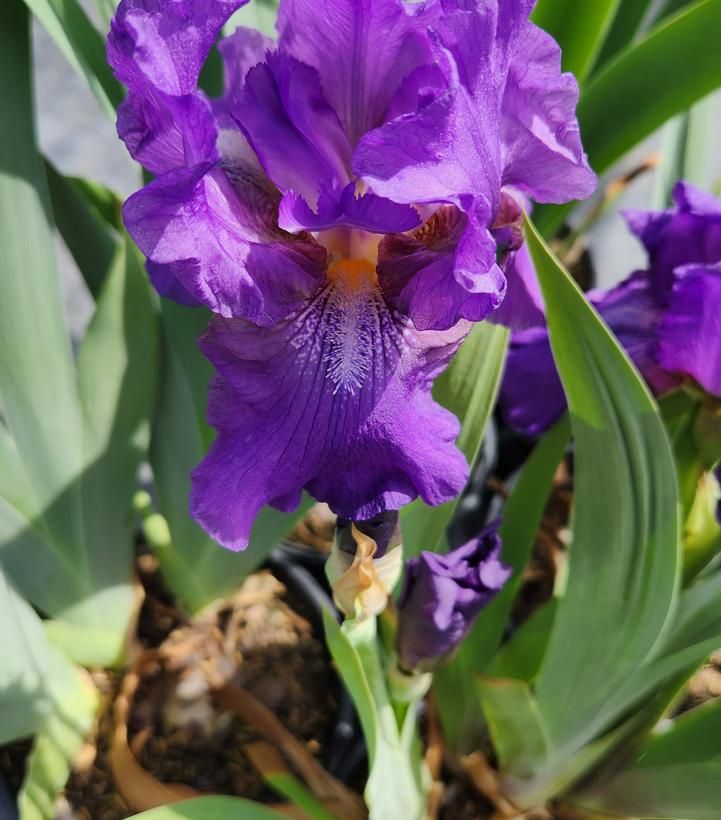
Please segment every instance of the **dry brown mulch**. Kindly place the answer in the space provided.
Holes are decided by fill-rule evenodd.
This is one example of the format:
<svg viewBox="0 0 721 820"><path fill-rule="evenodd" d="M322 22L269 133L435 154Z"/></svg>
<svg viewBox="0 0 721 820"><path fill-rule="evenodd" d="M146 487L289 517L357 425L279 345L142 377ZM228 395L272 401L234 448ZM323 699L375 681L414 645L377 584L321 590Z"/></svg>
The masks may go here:
<svg viewBox="0 0 721 820"><path fill-rule="evenodd" d="M195 621L186 621L157 588L152 562L147 557L141 575L148 594L137 631L145 647L157 647L157 661L144 665L128 720L128 744L142 767L160 783L182 783L202 792L236 795L266 802L276 801L243 749L259 739L257 733L240 719L222 709L212 695L202 670L212 667L227 680L242 687L275 713L285 727L303 742L313 755L321 758L336 720L338 684L323 645L313 634L310 623L297 612L285 588L268 571L251 575L233 598ZM97 754L88 769L73 774L66 790L67 799L79 818L90 820L121 820L135 813L119 793L110 765L110 750L114 724L113 701L122 679L103 673L98 680L107 695L95 740Z"/></svg>

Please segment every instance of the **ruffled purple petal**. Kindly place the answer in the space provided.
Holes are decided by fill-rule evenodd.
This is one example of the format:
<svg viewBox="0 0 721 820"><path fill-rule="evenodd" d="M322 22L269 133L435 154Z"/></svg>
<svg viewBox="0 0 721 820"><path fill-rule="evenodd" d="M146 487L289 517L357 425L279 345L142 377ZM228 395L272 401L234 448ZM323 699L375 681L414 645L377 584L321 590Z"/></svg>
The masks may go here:
<svg viewBox="0 0 721 820"><path fill-rule="evenodd" d="M537 327L513 334L507 355L505 373L499 397L499 403L503 416L510 427L523 435L536 436L550 427L566 410L567 403L563 387L557 372L546 328Z"/></svg>
<svg viewBox="0 0 721 820"><path fill-rule="evenodd" d="M336 111L352 145L367 131L383 123L392 97L402 80L421 64L430 61L430 50L424 30L436 14L433 4L413 5L397 0L334 0L320 3L316 0L281 0L278 17L279 42L281 48L318 71L326 98Z"/></svg>
<svg viewBox="0 0 721 820"><path fill-rule="evenodd" d="M396 278L404 281L406 303L414 302L411 315L424 326L445 327L459 316L479 319L499 305L504 283L488 235L504 207L503 184L544 201L565 201L590 194L596 182L581 148L575 114L578 90L572 76L560 74L560 52L553 40L527 21L533 3L525 0L476 4L458 0L443 0L443 14L432 26L436 63L433 68L420 67L397 90L391 109L400 116L362 137L354 155L354 169L375 192L399 202L450 203L469 214L472 233L459 242L454 261L449 254L423 266L412 253L402 253ZM501 320L515 327L539 322L539 309L522 267L515 291L520 306L509 305ZM418 304L438 297L442 282L450 279L469 292L464 296L451 285L440 309L443 318L430 320L431 306L419 310ZM410 283L413 262L418 270L425 269L422 282ZM516 322L512 314L523 310Z"/></svg>
<svg viewBox="0 0 721 820"><path fill-rule="evenodd" d="M131 235L153 266L166 266L165 275L172 273L191 296L215 312L227 316L246 316L259 323L270 323L289 312L297 303L315 290L323 276L325 251L308 238L295 238L273 228L277 207L263 181L241 176L242 185L234 186L231 181L234 169L227 172L216 166L206 164L165 174L132 196L126 203L123 212L125 223Z"/></svg>
<svg viewBox="0 0 721 820"><path fill-rule="evenodd" d="M337 116L324 98L317 72L287 55L275 53L267 55L267 60L247 71L245 85L233 102L231 112L247 137L266 172L282 192L294 191L315 208L321 188L331 189L349 183L350 148Z"/></svg>
<svg viewBox="0 0 721 820"><path fill-rule="evenodd" d="M515 0L502 4L491 2L472 7L461 0L443 3L444 12L433 27L434 59L443 73L446 87L444 92L434 88L431 100L416 112L407 114L365 135L358 145L354 157L354 169L377 193L402 202L450 202L466 210L473 202L476 210L484 208L491 222L499 203L502 174L500 133L501 107L513 42L519 36L532 3Z"/></svg>
<svg viewBox="0 0 721 820"><path fill-rule="evenodd" d="M661 212L628 211L624 214L630 229L636 234L645 246L649 256L649 267L659 289L670 291L674 282L674 271L677 267L693 263L712 264L721 261L721 201L685 182L678 182L673 191L675 207Z"/></svg>
<svg viewBox="0 0 721 820"><path fill-rule="evenodd" d="M419 329L443 330L453 326L460 317L474 322L486 318L501 302L505 287L504 275L495 263L495 243L488 231L473 222L471 218L452 206L444 206L412 235L390 235L384 238L379 248L378 276L383 292L395 309L408 316Z"/></svg>
<svg viewBox="0 0 721 820"><path fill-rule="evenodd" d="M369 193L356 195L356 182L350 182L340 193L334 189L321 191L317 205L317 213L312 211L309 205L300 195L293 191L286 193L281 201L279 213L279 226L285 230L292 231L310 230L315 231L327 230L340 226L357 229L373 233L402 232L410 230L418 226L420 219L417 211L410 206L396 203Z"/></svg>
<svg viewBox="0 0 721 820"><path fill-rule="evenodd" d="M368 519L386 509L396 509L420 495L429 505L448 501L461 490L468 472L464 457L453 444L460 426L452 415L433 402L430 392L432 380L445 366L468 328L464 325L444 334L416 332L390 311L371 279L351 280L340 278L323 287L300 310L272 327L262 328L244 321L214 318L200 345L217 370L209 401L209 420L219 433L207 456L193 474L191 508L194 517L221 543L236 550L244 548L255 516L265 503L287 510L296 506L302 487L346 519Z"/></svg>
<svg viewBox="0 0 721 820"><path fill-rule="evenodd" d="M691 265L677 270L669 307L664 316L660 331L659 361L667 370L692 377L710 394L721 397L721 264L711 265Z"/></svg>
<svg viewBox="0 0 721 820"><path fill-rule="evenodd" d="M149 88L142 94L131 91L118 109L117 130L120 137L125 143L131 156L153 174L160 174L167 171L217 159L216 142L217 133L210 106L201 94L189 94L177 97L172 97Z"/></svg>
<svg viewBox="0 0 721 820"><path fill-rule="evenodd" d="M466 544L446 554L424 552L418 557L406 561L403 587L398 602L398 627L396 645L400 663L406 670L425 671L435 669L454 652L472 627L479 613L502 588L511 575L512 569L500 561L501 541L498 531L499 522L495 522Z"/></svg>
<svg viewBox="0 0 721 820"><path fill-rule="evenodd" d="M638 271L610 291L590 291L587 295L655 394L659 395L677 386L678 380L673 374L666 371L659 363L658 334L666 300L660 298L653 281L645 271Z"/></svg>
<svg viewBox="0 0 721 820"><path fill-rule="evenodd" d="M217 46L224 63L224 98L229 102L237 98L241 93L248 71L256 65L264 61L269 53L275 51L275 42L258 31L243 27L237 27L231 35L220 40Z"/></svg>
<svg viewBox="0 0 721 820"><path fill-rule="evenodd" d="M121 0L111 24L107 50L108 61L121 82L135 91L148 84L158 91L173 96L181 96L195 91L202 66L222 27L232 14L249 0Z"/></svg>
<svg viewBox="0 0 721 820"><path fill-rule="evenodd" d="M538 202L561 203L590 196L596 187L596 177L589 167L581 142L575 111L578 100L578 85L572 74L561 74L561 51L554 39L533 24L523 27L515 41L503 100L501 136L502 144L503 184L514 187Z"/></svg>
<svg viewBox="0 0 721 820"><path fill-rule="evenodd" d="M200 306L201 302L182 284L181 279L176 272L173 264L158 264L147 260L146 268L154 288L159 295L170 299L188 307Z"/></svg>
<svg viewBox="0 0 721 820"><path fill-rule="evenodd" d="M129 95L118 111L118 133L133 157L155 174L216 159L215 145L216 129L210 105L196 87L200 71L221 27L231 14L248 0L122 0L112 21L107 46L107 58L119 80L129 88Z"/></svg>

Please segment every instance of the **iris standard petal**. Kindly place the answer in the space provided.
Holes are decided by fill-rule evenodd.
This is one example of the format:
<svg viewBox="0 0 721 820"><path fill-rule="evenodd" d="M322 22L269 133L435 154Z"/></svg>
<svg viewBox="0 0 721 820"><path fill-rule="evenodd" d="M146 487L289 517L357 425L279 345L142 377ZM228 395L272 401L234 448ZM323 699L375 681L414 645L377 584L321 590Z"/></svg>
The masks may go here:
<svg viewBox="0 0 721 820"><path fill-rule="evenodd" d="M275 51L275 42L255 29L243 27L237 27L232 34L221 39L218 43L218 49L222 57L224 68L224 97L228 102L237 98L241 92L248 72L251 68L265 60L268 53Z"/></svg>
<svg viewBox="0 0 721 820"><path fill-rule="evenodd" d="M245 547L253 520L262 506L269 503L288 510L296 506L302 487L346 519L367 519L386 509L396 509L420 495L427 503L436 504L452 499L464 485L468 470L465 459L453 444L459 429L456 419L433 401L430 392L432 380L445 366L468 329L464 324L445 334L416 332L388 308L369 271L360 263L320 289L304 307L272 327L262 328L242 320L214 319L200 346L218 371L209 401L209 420L219 434L208 455L194 473L191 503L193 515L220 542L234 549Z"/></svg>
<svg viewBox="0 0 721 820"><path fill-rule="evenodd" d="M323 96L318 73L312 68L285 54L268 54L266 61L250 69L243 88L228 106L230 111L247 136L266 172L284 194L280 209L280 225L284 230L297 231L308 230L319 231L341 226L374 232L404 231L415 227L419 221L417 213L410 206L383 199L369 192L356 196L356 183L350 179L350 146L335 113Z"/></svg>
<svg viewBox="0 0 721 820"><path fill-rule="evenodd" d="M201 69L223 25L236 10L246 4L249 0L121 0L111 25L107 49L108 60L120 81L130 88L138 90L140 85L149 84L159 92L178 97L196 90Z"/></svg>
<svg viewBox="0 0 721 820"><path fill-rule="evenodd" d="M424 34L426 27L436 14L432 7L439 4L413 4L397 0L281 0L278 18L279 42L281 48L318 71L326 98L336 111L352 145L367 131L383 123L392 97L399 85L417 66L431 61L429 47Z"/></svg>
<svg viewBox="0 0 721 820"><path fill-rule="evenodd" d="M552 37L529 22L519 32L510 62L502 109L502 182L520 191L538 202L562 203L575 199L585 199L593 193L597 180L590 168L582 146L575 112L579 94L576 80L571 73L561 74L561 50Z"/></svg>
<svg viewBox="0 0 721 820"><path fill-rule="evenodd" d="M131 90L125 100L118 109L117 130L120 137L125 143L131 156L153 174L160 174L167 171L217 159L216 143L217 133L210 106L207 100L200 94L189 94L178 97L172 97L150 88L141 94Z"/></svg>
<svg viewBox="0 0 721 820"><path fill-rule="evenodd" d="M367 134L360 142L354 156L354 169L379 193L399 201L413 202L446 201L463 207L467 203L483 204L491 222L499 201L502 171L500 137L501 107L511 53L511 43L519 34L530 4L522 1L469 3L455 0L443 3L444 12L433 25L434 58L444 77L446 89L442 95L437 89L434 99L414 113L409 113Z"/></svg>
<svg viewBox="0 0 721 820"><path fill-rule="evenodd" d="M321 187L331 187L334 180L344 184L349 181L350 148L337 116L324 98L318 74L315 70L287 55L277 53L268 55L267 60L248 71L245 84L234 101L231 112L248 139L266 172L282 192L295 191L315 208Z"/></svg>
<svg viewBox="0 0 721 820"><path fill-rule="evenodd" d="M659 362L665 369L693 377L707 392L721 398L721 264L711 265L692 265L677 269L668 309L665 313L659 333L660 341Z"/></svg>

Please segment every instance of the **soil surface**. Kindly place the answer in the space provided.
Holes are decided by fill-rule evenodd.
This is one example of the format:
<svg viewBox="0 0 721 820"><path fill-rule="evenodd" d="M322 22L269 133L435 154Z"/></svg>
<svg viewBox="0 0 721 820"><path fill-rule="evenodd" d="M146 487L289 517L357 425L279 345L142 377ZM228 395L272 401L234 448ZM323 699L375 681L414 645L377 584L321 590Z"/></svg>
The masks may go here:
<svg viewBox="0 0 721 820"><path fill-rule="evenodd" d="M142 768L160 783L184 784L198 791L242 796L265 802L276 802L279 798L268 789L244 749L260 739L252 727L216 704L203 672L211 667L269 708L314 757L322 757L336 720L338 683L322 643L313 634L309 621L299 612L304 609L268 571L251 575L235 596L204 617L188 622L174 606L160 585L153 559L144 555L138 565L147 597L140 616L138 635L144 649L156 650L152 659L142 665L128 718L128 745ZM116 718L112 705L123 678L105 673L95 678L107 698L99 720L94 761L85 771L73 773L65 794L77 817L86 820L121 820L137 812L122 796L129 784L116 783L110 763L110 750Z"/></svg>
<svg viewBox="0 0 721 820"><path fill-rule="evenodd" d="M86 765L72 775L56 816L65 820L123 820L144 808L126 800L128 782L120 784L111 764L111 748L118 723L117 697L134 674L138 681L127 716L127 744L135 761L158 784L181 784L202 793L238 795L266 803L279 803L279 796L269 789L247 753L262 739L252 725L220 707L209 686L207 670L246 692L271 711L312 756L323 763L338 719L339 685L322 640L313 632L313 613L267 570L251 575L235 596L199 618L188 620L163 587L154 557L146 553L138 555L137 570L146 595L138 621L130 671L119 675L102 669L91 674L104 699L96 735L82 755ZM565 461L560 467L512 616L516 626L552 595L556 574L565 557L572 488L570 471ZM437 796L435 817L439 820L485 820L497 816L487 790L476 788L476 778L443 766ZM678 707L679 713L721 696L721 651L693 677ZM296 529L290 539L325 553L329 548L334 523L326 510L316 509ZM22 784L24 761L31 743L23 741L0 749L0 768L11 791L16 792ZM527 813L523 820L572 820L552 812ZM354 776L352 783L360 792L363 782ZM494 491L504 494L500 483ZM134 777L126 771L120 778Z"/></svg>

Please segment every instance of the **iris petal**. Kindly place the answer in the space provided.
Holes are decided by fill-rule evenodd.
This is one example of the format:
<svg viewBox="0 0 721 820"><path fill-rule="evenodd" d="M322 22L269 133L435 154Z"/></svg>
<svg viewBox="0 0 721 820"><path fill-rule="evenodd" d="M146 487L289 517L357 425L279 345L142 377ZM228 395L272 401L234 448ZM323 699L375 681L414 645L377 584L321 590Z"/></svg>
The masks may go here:
<svg viewBox="0 0 721 820"><path fill-rule="evenodd" d="M325 252L310 239L284 234L274 226L277 209L263 180L242 176L242 185L234 186L230 178L243 173L243 168L230 168L228 172L214 165L206 164L165 174L131 197L123 208L124 221L135 241L155 268L165 265L165 272L177 278L182 287L198 301L224 316L242 315L261 323L270 323L287 314L299 301L315 291L321 278Z"/></svg>
<svg viewBox="0 0 721 820"><path fill-rule="evenodd" d="M242 320L214 319L200 346L218 370L209 401L209 420L219 433L207 457L194 473L191 505L194 516L220 542L232 548L244 548L255 514L267 502L288 510L296 505L301 486L347 519L367 519L386 509L396 509L420 495L429 504L451 500L461 489L467 476L467 463L453 443L460 427L453 416L434 402L429 392L433 378L443 369L468 329L464 324L447 333L420 333L391 311L371 279L342 277L322 287L305 306L272 327L262 328Z"/></svg>
<svg viewBox="0 0 721 820"><path fill-rule="evenodd" d="M683 267L676 270L676 280L672 291L669 308L665 314L660 331L660 344L659 361L664 368L691 376L711 394L721 398L721 264L711 265L695 265Z"/></svg>
<svg viewBox="0 0 721 820"><path fill-rule="evenodd" d="M279 41L283 50L318 70L326 97L337 113L352 145L368 130L382 124L392 97L401 82L416 67L431 60L428 46L422 33L436 12L424 7L438 4L421 4L414 6L399 0L281 0L278 19Z"/></svg>

